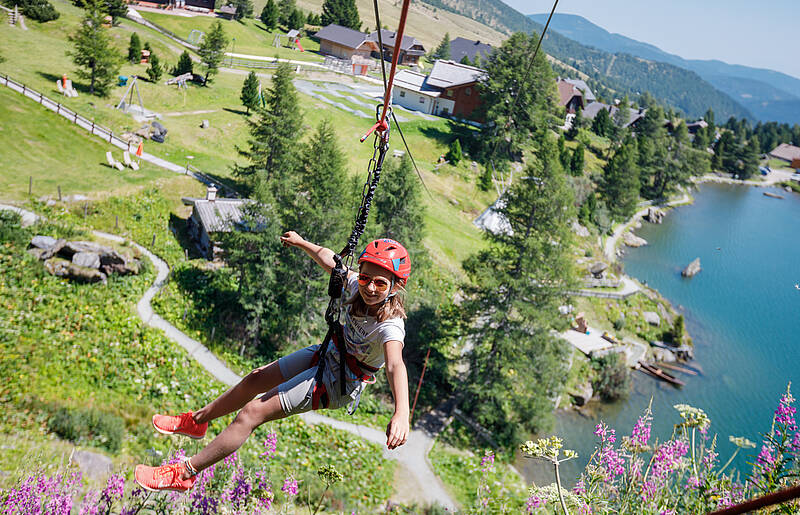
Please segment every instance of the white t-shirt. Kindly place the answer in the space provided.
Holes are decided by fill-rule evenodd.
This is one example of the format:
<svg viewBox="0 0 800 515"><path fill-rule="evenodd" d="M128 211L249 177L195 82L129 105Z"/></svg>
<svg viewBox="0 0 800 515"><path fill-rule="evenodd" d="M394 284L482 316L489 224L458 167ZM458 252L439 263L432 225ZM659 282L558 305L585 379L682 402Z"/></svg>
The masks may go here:
<svg viewBox="0 0 800 515"><path fill-rule="evenodd" d="M403 344L405 335L404 322L403 318L393 318L379 323L374 316L355 316L351 314L350 305L344 312L344 334L348 352L361 362L375 369L382 368L385 362L384 344L389 341L399 341ZM357 292L358 286L356 274L352 274L348 280L344 295L345 301ZM338 353L335 346L331 346L329 352L334 354L338 362Z"/></svg>

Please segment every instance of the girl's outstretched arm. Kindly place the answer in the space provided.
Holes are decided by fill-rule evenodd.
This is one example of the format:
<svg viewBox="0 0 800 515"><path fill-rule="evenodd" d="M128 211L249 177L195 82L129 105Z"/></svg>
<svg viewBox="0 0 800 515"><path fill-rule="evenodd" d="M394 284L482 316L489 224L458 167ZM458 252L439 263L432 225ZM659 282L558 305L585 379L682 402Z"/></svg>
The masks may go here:
<svg viewBox="0 0 800 515"><path fill-rule="evenodd" d="M402 445L406 442L409 432L409 401L407 371L402 356L403 343L393 340L384 343L384 350L386 365L386 371L395 402L395 411L387 427L387 448L393 449Z"/></svg>
<svg viewBox="0 0 800 515"><path fill-rule="evenodd" d="M294 231L287 231L280 239L284 246L291 246L300 248L306 252L313 260L329 274L335 265L333 258L334 252L330 249L320 246L306 240Z"/></svg>

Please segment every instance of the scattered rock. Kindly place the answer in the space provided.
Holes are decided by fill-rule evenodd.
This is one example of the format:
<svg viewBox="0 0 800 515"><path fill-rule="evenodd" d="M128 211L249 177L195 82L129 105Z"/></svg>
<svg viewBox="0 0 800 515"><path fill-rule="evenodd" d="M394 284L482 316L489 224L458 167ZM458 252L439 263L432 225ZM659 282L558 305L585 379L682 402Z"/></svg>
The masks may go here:
<svg viewBox="0 0 800 515"><path fill-rule="evenodd" d="M661 320L658 314L654 312L650 311L643 312L643 317L647 323L651 325L656 327L660 326Z"/></svg>
<svg viewBox="0 0 800 515"><path fill-rule="evenodd" d="M642 227L642 223L640 221L636 221L634 225L632 226L636 229L638 229Z"/></svg>
<svg viewBox="0 0 800 515"><path fill-rule="evenodd" d="M689 264L681 273L683 277L692 277L701 271L700 257L698 257Z"/></svg>
<svg viewBox="0 0 800 515"><path fill-rule="evenodd" d="M49 249L58 241L54 238L49 236L37 235L32 238L30 245L37 248L42 249Z"/></svg>
<svg viewBox="0 0 800 515"><path fill-rule="evenodd" d="M647 241L644 239L635 235L631 232L627 232L623 234L623 241L627 246L632 247L639 247L647 245Z"/></svg>
<svg viewBox="0 0 800 515"><path fill-rule="evenodd" d="M575 234L581 237L589 237L590 233L588 229L580 224L579 222L573 220L571 228Z"/></svg>
<svg viewBox="0 0 800 515"><path fill-rule="evenodd" d="M578 386L574 389L568 392L570 396L574 399L575 404L578 406L583 406L590 401L593 395L593 389L590 381Z"/></svg>
<svg viewBox="0 0 800 515"><path fill-rule="evenodd" d="M79 266L88 268L99 269L100 267L100 257L97 253L91 252L76 252L72 257L72 263Z"/></svg>
<svg viewBox="0 0 800 515"><path fill-rule="evenodd" d="M597 278L602 278L603 274L608 267L607 263L601 262L596 262L590 266L589 270L592 275Z"/></svg>
<svg viewBox="0 0 800 515"><path fill-rule="evenodd" d="M100 255L100 267L102 271L108 275L115 274L125 275L132 274L138 274L140 271L140 262L135 259L128 259L115 251L108 253L104 253Z"/></svg>
<svg viewBox="0 0 800 515"><path fill-rule="evenodd" d="M205 119L203 119L200 126L202 129L206 129L210 127L210 123L209 120Z"/></svg>
<svg viewBox="0 0 800 515"><path fill-rule="evenodd" d="M655 361L667 363L671 363L676 361L676 358L673 352L667 349L655 347L652 350L653 356Z"/></svg>
<svg viewBox="0 0 800 515"><path fill-rule="evenodd" d="M98 270L77 265L64 259L57 257L47 259L44 264L47 271L51 274L60 277L65 277L82 282L94 283L95 282L106 282L107 276Z"/></svg>
<svg viewBox="0 0 800 515"><path fill-rule="evenodd" d="M46 202L46 206L51 207L55 206L56 205L56 201L52 199L48 199Z"/></svg>
<svg viewBox="0 0 800 515"><path fill-rule="evenodd" d="M63 250L60 252L66 257L71 258L75 253L84 252L91 252L99 254L115 252L110 247L104 246L94 242L84 241L71 241L66 243Z"/></svg>
<svg viewBox="0 0 800 515"><path fill-rule="evenodd" d="M663 304L659 303L657 305L658 312L663 319L671 326L674 322L673 317L666 308Z"/></svg>
<svg viewBox="0 0 800 515"><path fill-rule="evenodd" d="M644 217L644 219L651 223L658 224L663 223L664 212L657 208L649 208L647 213Z"/></svg>
<svg viewBox="0 0 800 515"><path fill-rule="evenodd" d="M101 480L110 475L113 471L113 461L108 457L99 453L85 450L78 450L73 453L72 459L84 474L92 479Z"/></svg>

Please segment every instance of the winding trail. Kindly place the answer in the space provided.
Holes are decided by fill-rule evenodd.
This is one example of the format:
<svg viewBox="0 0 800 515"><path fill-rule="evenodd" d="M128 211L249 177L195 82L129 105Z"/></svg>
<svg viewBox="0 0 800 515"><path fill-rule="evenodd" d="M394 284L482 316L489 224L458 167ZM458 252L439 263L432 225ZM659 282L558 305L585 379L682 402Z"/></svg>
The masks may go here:
<svg viewBox="0 0 800 515"><path fill-rule="evenodd" d="M383 452L384 458L394 459L405 467L404 473L408 473L415 484L410 490L416 494L414 500L430 504L438 504L452 512L456 511L456 504L446 491L441 481L434 472L427 456L433 445L436 434L441 430L441 425L436 423L442 417L440 413L433 412L425 415L410 433L406 444L399 448L391 451L385 448L386 438L385 433L376 429L327 417L314 412L309 412L299 416L309 424L325 424L335 428L349 432L384 447ZM208 372L216 379L228 386L238 383L241 378L201 343L191 338L154 312L151 305L152 300L168 281L170 271L167 263L141 245L116 235L98 231L91 231L95 236L120 243L127 241L150 259L157 271L156 278L137 304L137 314L146 325L162 330L166 336L179 345ZM23 226L29 226L41 218L34 213L14 206L0 204L0 210L16 211L23 218Z"/></svg>

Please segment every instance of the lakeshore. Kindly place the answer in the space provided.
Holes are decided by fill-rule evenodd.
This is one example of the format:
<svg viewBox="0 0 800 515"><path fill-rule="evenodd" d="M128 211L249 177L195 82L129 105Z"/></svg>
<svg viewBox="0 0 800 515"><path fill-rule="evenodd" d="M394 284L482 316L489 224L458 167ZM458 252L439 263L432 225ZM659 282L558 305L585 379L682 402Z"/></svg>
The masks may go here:
<svg viewBox="0 0 800 515"><path fill-rule="evenodd" d="M727 436L744 436L755 442L761 442L759 433L768 430L773 410L787 383L800 381L800 373L795 365L800 355L796 347L800 340L800 292L793 287L800 277L792 261L800 252L800 243L792 227L800 217L800 196L787 194L782 201L763 196L763 189L710 183L701 184L692 204L670 211L661 225L645 224L636 233L648 240L649 245L626 251L623 261L627 273L656 289L685 316L687 328L695 343L695 360L691 364L702 372L696 377L683 376L687 383L685 388L677 389L639 373L632 375L632 391L628 399L612 404L593 402L582 410L558 411L556 426L552 433L564 438L564 447L578 450L581 459L566 463L563 472L568 481L575 478L587 461L595 446L594 425L601 419L617 430L618 435L627 434L652 397L654 416L653 436L662 439L668 437L678 417L672 405L685 403L704 409L713 421L709 435L718 434L719 458L725 461L734 450ZM520 466L526 479L549 483L551 472L524 461ZM680 277L681 269L696 256L701 258L705 269L693 279ZM744 474L757 449L741 453L734 464Z"/></svg>

